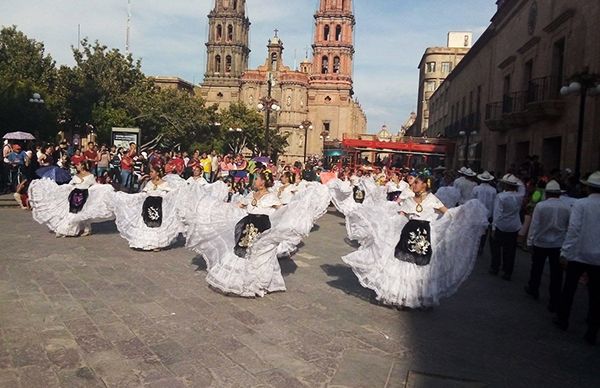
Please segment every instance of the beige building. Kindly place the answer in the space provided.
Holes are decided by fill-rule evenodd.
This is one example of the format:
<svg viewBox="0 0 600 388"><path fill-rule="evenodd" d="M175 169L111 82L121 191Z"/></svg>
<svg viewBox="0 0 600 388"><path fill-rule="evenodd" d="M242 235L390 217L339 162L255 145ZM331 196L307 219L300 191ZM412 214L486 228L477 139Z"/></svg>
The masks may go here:
<svg viewBox="0 0 600 388"><path fill-rule="evenodd" d="M433 47L427 48L418 66L419 72L419 88L418 92L417 117L415 124L411 129L411 135L416 136L420 136L426 132L429 126L430 121L429 114L429 101L432 95L470 49L473 36L471 32L448 32L447 47Z"/></svg>
<svg viewBox="0 0 600 388"><path fill-rule="evenodd" d="M472 165L493 171L503 172L524 162L529 155L538 155L547 172L555 168L574 168L576 164L580 100L578 95L562 96L559 92L561 87L583 72L600 74L600 45L597 23L600 18L600 2L585 0L498 0L498 8L489 27L457 67L448 77L430 99L430 136L443 135L458 142L455 154L448 158L448 163L458 167L467 161ZM584 109L585 115L581 154L582 172L597 170L600 165L600 137L597 132L600 125L600 98L589 95Z"/></svg>
<svg viewBox="0 0 600 388"><path fill-rule="evenodd" d="M351 0L322 0L314 17L315 21L313 48L313 58L303 60L298 69L292 69L283 63L284 44L277 32L268 42L265 63L256 69L248 69L249 49L248 42L250 22L246 15L246 0L215 0L215 6L209 15L209 32L207 45L207 65L204 82L196 92L210 104L216 103L223 109L233 102L242 102L251 107L256 107L260 99L267 96L268 80L273 78L272 97L277 101L282 110L271 115L271 129L287 133L289 146L283 157L293 159L301 159L304 153L305 131L299 127L307 120L312 123L312 129L307 132L307 154L321 154L324 143L323 137L332 141L355 136L366 131L366 117L361 107L353 95L354 18Z"/></svg>
<svg viewBox="0 0 600 388"><path fill-rule="evenodd" d="M155 76L153 77L149 77L154 83L157 86L162 89L173 89L191 94L195 93L195 85L178 77L162 76Z"/></svg>

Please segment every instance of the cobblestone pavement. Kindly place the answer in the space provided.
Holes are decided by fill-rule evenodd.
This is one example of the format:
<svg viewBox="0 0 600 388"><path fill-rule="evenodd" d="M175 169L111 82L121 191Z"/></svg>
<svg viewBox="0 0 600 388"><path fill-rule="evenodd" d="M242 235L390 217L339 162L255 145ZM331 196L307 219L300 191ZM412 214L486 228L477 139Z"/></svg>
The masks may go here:
<svg viewBox="0 0 600 388"><path fill-rule="evenodd" d="M376 305L370 292L361 288L349 268L342 263L339 257L353 249L344 243L343 218L331 213L324 217L294 259L281 261L289 291L251 300L223 296L207 288L202 261L181 247L157 253L130 251L111 223L102 224L91 238L59 239L32 221L29 214L20 210L0 209L0 387L211 387L325 387L460 387L464 386L531 387L600 386L600 350L583 344L586 297L581 290L574 311L572 329L567 333L557 331L543 303L526 298L522 289L527 277L528 257L521 253L512 283L487 275L487 257L483 257L471 277L455 296L442 302L441 306L428 311L401 311Z"/></svg>

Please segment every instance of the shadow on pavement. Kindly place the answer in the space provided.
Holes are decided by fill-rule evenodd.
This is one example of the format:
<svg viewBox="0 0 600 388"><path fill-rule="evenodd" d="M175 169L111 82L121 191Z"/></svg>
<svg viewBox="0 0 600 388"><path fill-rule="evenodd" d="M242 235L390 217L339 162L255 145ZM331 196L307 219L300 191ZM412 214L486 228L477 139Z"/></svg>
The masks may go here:
<svg viewBox="0 0 600 388"><path fill-rule="evenodd" d="M374 304L378 304L376 301L374 292L361 286L356 277L350 268L341 264L330 265L332 264L324 264L319 267L329 276L337 279L328 281L327 284L343 291L347 294L354 296Z"/></svg>
<svg viewBox="0 0 600 388"><path fill-rule="evenodd" d="M288 257L283 257L279 258L279 263L281 270L283 276L285 277L291 274L295 273L298 267L294 260L287 256Z"/></svg>
<svg viewBox="0 0 600 388"><path fill-rule="evenodd" d="M199 255L195 257L194 257L191 262L192 265L196 265L198 267L194 270L197 271L206 271L207 267L206 261L205 260L203 256Z"/></svg>

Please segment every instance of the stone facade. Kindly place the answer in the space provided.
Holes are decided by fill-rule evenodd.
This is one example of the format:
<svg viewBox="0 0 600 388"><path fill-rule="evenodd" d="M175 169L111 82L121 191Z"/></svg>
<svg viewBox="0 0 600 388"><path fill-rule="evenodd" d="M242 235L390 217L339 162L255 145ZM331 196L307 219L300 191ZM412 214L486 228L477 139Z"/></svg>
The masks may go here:
<svg viewBox="0 0 600 388"><path fill-rule="evenodd" d="M427 48L422 58L418 67L419 71L419 88L418 92L417 117L415 124L412 128L412 135L419 136L426 132L429 126L429 100L435 91L449 74L458 64L471 47L472 32L459 33L464 37L462 40L464 47L452 47L456 42L458 33L449 33L448 43L448 47L433 47Z"/></svg>
<svg viewBox="0 0 600 388"><path fill-rule="evenodd" d="M268 81L270 75L274 81L272 95L282 108L280 112L272 114L271 121L272 129L288 133L289 146L283 158L301 159L304 153L305 131L300 129L300 124L308 119L314 128L307 133L307 154L320 154L324 148L323 133L326 132L331 140L355 137L360 133L366 132L366 117L360 105L353 97L352 64L354 52L353 33L355 22L351 0L322 0L315 15L315 33L313 45L313 60L306 58L296 70L286 66L283 61L283 42L276 32L267 44L267 56L264 64L255 69L248 69L248 38L250 22L245 13L245 1L216 0L215 7L209 15L209 33L207 47L207 69L204 81L197 93L210 104L216 103L223 109L233 102L242 102L251 107L255 107L260 99L267 95ZM220 35L217 30L219 25L227 33L232 25L232 35Z"/></svg>
<svg viewBox="0 0 600 388"><path fill-rule="evenodd" d="M459 135L460 131L478 133L470 137L467 154L470 164L493 171L502 172L523 162L530 155L538 155L547 172L554 168L574 168L577 153L576 149L579 118L580 100L579 96L561 96L558 90L574 76L586 70L593 74L600 74L600 43L596 24L600 17L600 2L583 0L555 0L551 1L517 0L498 1L498 9L491 21L491 25L431 98L429 136L443 135L458 141L456 153L447 159L455 166L463 165L467 138ZM589 96L585 109L582 157L582 173L596 170L600 165L600 137L597 133L600 122L600 97Z"/></svg>

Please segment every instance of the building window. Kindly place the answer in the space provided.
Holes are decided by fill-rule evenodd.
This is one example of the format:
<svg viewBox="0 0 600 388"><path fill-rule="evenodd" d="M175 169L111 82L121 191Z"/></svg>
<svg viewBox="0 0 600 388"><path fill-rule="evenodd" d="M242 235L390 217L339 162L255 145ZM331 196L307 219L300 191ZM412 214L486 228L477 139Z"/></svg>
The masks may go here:
<svg viewBox="0 0 600 388"><path fill-rule="evenodd" d="M435 81L426 81L425 84L425 92L433 92L435 91L436 83Z"/></svg>
<svg viewBox="0 0 600 388"><path fill-rule="evenodd" d="M230 73L232 68L232 57L229 55L227 55L226 58L225 72L228 73Z"/></svg>
<svg viewBox="0 0 600 388"><path fill-rule="evenodd" d="M236 10L237 10L237 0L233 0L233 9Z"/></svg>
<svg viewBox="0 0 600 388"><path fill-rule="evenodd" d="M271 56L271 71L275 71L277 66L277 53L272 53Z"/></svg>
<svg viewBox="0 0 600 388"><path fill-rule="evenodd" d="M329 61L327 56L323 56L322 59L322 66L321 73L323 74L327 74L329 70L329 65L328 61Z"/></svg>
<svg viewBox="0 0 600 388"><path fill-rule="evenodd" d="M323 132L329 133L330 131L330 122L323 122Z"/></svg>
<svg viewBox="0 0 600 388"><path fill-rule="evenodd" d="M217 41L221 41L222 39L223 32L223 28L221 24L218 24L216 28L216 37Z"/></svg>
<svg viewBox="0 0 600 388"><path fill-rule="evenodd" d="M464 35L464 47L469 47L470 45L470 39L469 35Z"/></svg>
<svg viewBox="0 0 600 388"><path fill-rule="evenodd" d="M341 25L337 25L336 28L336 41L341 41L342 35L342 29Z"/></svg>
<svg viewBox="0 0 600 388"><path fill-rule="evenodd" d="M553 47L552 58L552 82L554 83L553 87L554 91L559 91L562 86L564 82L564 68L565 46L565 38L562 38L554 43Z"/></svg>
<svg viewBox="0 0 600 388"><path fill-rule="evenodd" d="M426 72L429 73L434 73L436 70L436 62L427 62L426 65Z"/></svg>
<svg viewBox="0 0 600 388"><path fill-rule="evenodd" d="M330 27L329 25L325 25L324 28L324 40L327 41L329 40L330 31Z"/></svg>
<svg viewBox="0 0 600 388"><path fill-rule="evenodd" d="M215 71L216 73L220 73L221 71L221 57L220 55L216 55L215 60Z"/></svg>
<svg viewBox="0 0 600 388"><path fill-rule="evenodd" d="M340 58L336 56L335 58L334 56L333 71L335 74L339 74L340 72Z"/></svg>
<svg viewBox="0 0 600 388"><path fill-rule="evenodd" d="M227 39L228 41L232 41L233 39L233 25L229 24L227 28Z"/></svg>
<svg viewBox="0 0 600 388"><path fill-rule="evenodd" d="M442 73L445 74L449 74L452 70L452 63L450 62L442 62L441 67Z"/></svg>

